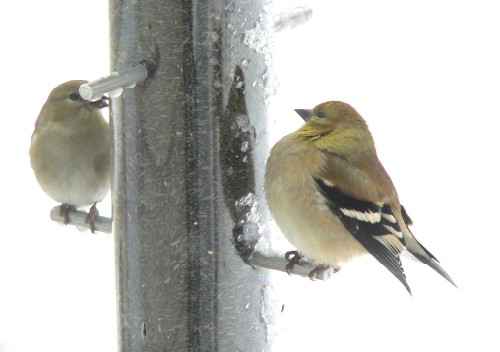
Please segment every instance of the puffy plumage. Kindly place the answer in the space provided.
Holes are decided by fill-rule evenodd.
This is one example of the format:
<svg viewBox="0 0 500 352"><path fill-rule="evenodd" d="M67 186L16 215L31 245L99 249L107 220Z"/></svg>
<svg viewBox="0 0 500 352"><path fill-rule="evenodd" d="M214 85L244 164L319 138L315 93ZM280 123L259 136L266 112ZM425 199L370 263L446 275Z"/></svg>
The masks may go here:
<svg viewBox="0 0 500 352"><path fill-rule="evenodd" d="M349 105L339 101L331 101L317 105L313 110L301 109L295 111L307 122L296 131L282 138L272 149L266 166L265 185L266 198L272 216L290 243L296 247L299 253L319 265L335 267L367 252L371 254L393 274L410 291L399 255L406 250L422 262L428 265L454 285L453 281L432 254L416 240L408 227L413 223L400 203L396 190L389 176L378 159L372 136L365 121L356 110Z"/></svg>
<svg viewBox="0 0 500 352"><path fill-rule="evenodd" d="M43 190L56 201L62 203L61 214L68 223L68 209L92 204L88 219L92 233L94 231L93 219L97 212L95 203L101 201L110 190L111 182L111 142L108 123L104 119L100 110L108 104L102 99L92 102L83 100L78 92L79 87L87 81L76 80L64 83L53 89L39 114L31 140L30 151L31 164L38 182Z"/></svg>

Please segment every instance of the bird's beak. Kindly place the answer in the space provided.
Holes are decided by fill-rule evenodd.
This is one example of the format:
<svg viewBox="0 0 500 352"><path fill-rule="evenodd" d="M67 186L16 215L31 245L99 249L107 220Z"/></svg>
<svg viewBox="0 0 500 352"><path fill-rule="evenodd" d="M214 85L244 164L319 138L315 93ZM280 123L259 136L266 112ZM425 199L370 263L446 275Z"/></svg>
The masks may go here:
<svg viewBox="0 0 500 352"><path fill-rule="evenodd" d="M306 123L310 118L311 118L313 114L313 110L311 109L295 109L296 113L300 115Z"/></svg>
<svg viewBox="0 0 500 352"><path fill-rule="evenodd" d="M96 108L101 109L109 106L108 99L109 101L109 98L105 96L102 96L101 98L97 100L90 103L90 104Z"/></svg>

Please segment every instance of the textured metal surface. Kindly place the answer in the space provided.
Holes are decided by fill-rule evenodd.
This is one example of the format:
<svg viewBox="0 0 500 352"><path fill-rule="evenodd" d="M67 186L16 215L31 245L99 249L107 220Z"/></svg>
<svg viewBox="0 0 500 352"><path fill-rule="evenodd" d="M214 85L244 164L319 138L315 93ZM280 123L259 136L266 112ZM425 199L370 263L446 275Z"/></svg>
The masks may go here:
<svg viewBox="0 0 500 352"><path fill-rule="evenodd" d="M116 241L120 351L264 351L272 349L266 342L266 325L270 321L262 318L265 270L255 269L243 261L234 244L258 237L258 225L249 215L253 210L252 196L261 199L261 185L255 183L260 179L268 148L263 140L257 149L254 144L264 128L266 116L261 88L249 89L248 81L260 79L265 68L261 55L243 45L242 29L254 26L259 15L260 4L256 2L245 3L244 18L234 8L227 10L225 2L187 1L173 0L148 2L112 0L110 4L111 18L111 70L116 71L138 63L141 59L154 59L158 65L155 76L133 89L125 89L123 96L112 99L112 124L114 128L115 150L113 197L113 216ZM253 65L242 70L236 66L251 60Z"/></svg>
<svg viewBox="0 0 500 352"><path fill-rule="evenodd" d="M87 220L88 213L83 211L73 210L68 210L69 216L69 221L66 225L72 225L82 229L90 230ZM95 220L95 231L99 232L108 233L112 233L112 219L98 215ZM50 219L61 224L64 224L64 217L61 213L60 206L52 207L50 214Z"/></svg>

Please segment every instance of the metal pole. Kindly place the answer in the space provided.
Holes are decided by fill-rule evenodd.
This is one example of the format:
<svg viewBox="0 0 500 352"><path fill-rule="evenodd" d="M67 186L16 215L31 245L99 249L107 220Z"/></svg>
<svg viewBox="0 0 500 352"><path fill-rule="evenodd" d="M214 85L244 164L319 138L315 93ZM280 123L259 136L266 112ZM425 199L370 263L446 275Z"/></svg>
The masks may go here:
<svg viewBox="0 0 500 352"><path fill-rule="evenodd" d="M112 98L112 122L115 142L114 147L113 224L116 241L116 253L120 351L263 351L271 349L266 342L266 321L262 318L263 304L263 285L267 270L254 268L243 261L234 244L244 239L259 237L257 226L248 216L252 204L240 201L250 194L262 198L254 176L263 169L267 148L264 138L259 148L254 147L256 136L265 129L265 122L260 126L245 113L249 97L254 103L252 119L267 119L262 97L258 91L247 95L235 78L236 65L249 58L256 66L245 74L261 78L263 63L261 57L241 43L241 36L236 38L227 33L228 25L238 26L243 17L237 18L225 10L226 2L169 0L155 1L112 0L110 4L111 18L111 71L119 71L137 64L143 59L154 60L157 64L155 76L131 89L124 89L122 96ZM250 16L257 18L261 4L254 2L246 10L245 20ZM220 141L232 141L234 149ZM242 128L238 121L248 124L251 128ZM239 178L228 177L234 171ZM252 165L260 165L257 172Z"/></svg>

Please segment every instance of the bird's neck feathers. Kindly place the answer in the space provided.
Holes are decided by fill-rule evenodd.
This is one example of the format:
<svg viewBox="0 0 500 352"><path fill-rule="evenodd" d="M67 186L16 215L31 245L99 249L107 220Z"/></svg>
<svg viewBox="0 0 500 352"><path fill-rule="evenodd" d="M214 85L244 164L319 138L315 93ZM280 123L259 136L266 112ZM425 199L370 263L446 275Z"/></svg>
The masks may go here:
<svg viewBox="0 0 500 352"><path fill-rule="evenodd" d="M69 130L69 135L74 135L80 133L93 133L102 130L102 125L107 124L102 115L101 111L96 109L78 108L80 109L70 109L64 110L60 109L59 110L55 109L44 112L48 118L48 122L52 128L57 128L59 130ZM62 110L65 113L61 113Z"/></svg>
<svg viewBox="0 0 500 352"><path fill-rule="evenodd" d="M376 158L376 153L373 139L367 128L359 128L359 126L343 126L337 129L323 129L309 124L305 124L295 133L295 137L303 140L304 142L309 143L318 149L339 155L349 160L368 155L373 153Z"/></svg>

